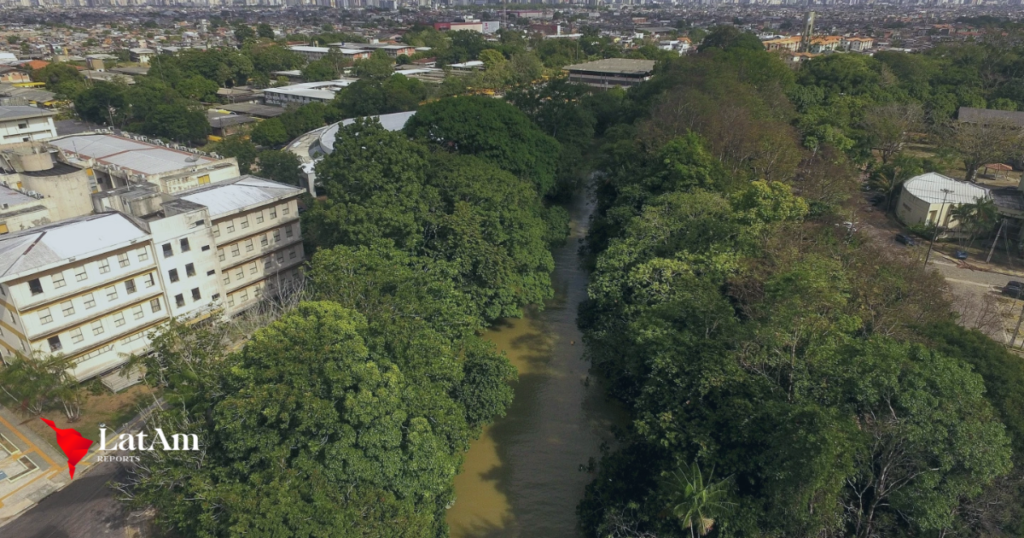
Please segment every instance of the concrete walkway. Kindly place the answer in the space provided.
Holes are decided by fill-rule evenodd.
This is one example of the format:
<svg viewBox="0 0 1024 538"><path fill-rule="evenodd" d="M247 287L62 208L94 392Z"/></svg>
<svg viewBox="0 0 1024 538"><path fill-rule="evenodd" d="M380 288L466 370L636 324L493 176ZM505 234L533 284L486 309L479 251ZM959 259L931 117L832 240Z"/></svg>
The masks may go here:
<svg viewBox="0 0 1024 538"><path fill-rule="evenodd" d="M25 419L19 417L8 409L0 407L0 526L33 506L48 495L64 487L70 482L66 456L27 427L19 426ZM87 466L79 464L77 472L85 474Z"/></svg>

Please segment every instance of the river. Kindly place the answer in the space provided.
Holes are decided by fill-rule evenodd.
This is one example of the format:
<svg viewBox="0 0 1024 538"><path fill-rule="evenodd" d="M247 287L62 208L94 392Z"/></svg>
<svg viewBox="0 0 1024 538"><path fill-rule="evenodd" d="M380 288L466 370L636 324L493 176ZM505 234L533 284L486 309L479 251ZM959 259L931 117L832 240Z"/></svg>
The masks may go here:
<svg viewBox="0 0 1024 538"><path fill-rule="evenodd" d="M601 443L612 443L611 425L622 422L624 413L606 398L599 384L589 377L589 364L581 359L584 350L576 323L577 305L586 298L587 274L580 266L577 251L593 209L593 200L579 193L568 208L572 218L572 232L566 244L554 250L555 269L551 276L555 295L543 311L529 311L523 318L503 320L484 335L506 354L519 371L514 400L507 415L486 428L480 438L471 444L460 475L455 478L456 503L446 514L453 538L508 537L568 537L577 536L575 508L594 475L579 468L588 464L589 459L599 460Z"/></svg>

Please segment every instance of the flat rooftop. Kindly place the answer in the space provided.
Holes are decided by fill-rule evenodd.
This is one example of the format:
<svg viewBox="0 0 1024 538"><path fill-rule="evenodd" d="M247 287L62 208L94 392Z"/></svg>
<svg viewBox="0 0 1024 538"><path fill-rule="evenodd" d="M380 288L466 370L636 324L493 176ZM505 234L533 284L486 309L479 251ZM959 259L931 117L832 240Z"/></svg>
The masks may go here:
<svg viewBox="0 0 1024 538"><path fill-rule="evenodd" d="M649 75L653 72L655 61L651 60L625 59L615 58L613 59L605 59L566 66L562 69L572 72L581 72L592 73L643 76Z"/></svg>
<svg viewBox="0 0 1024 538"><path fill-rule="evenodd" d="M208 165L216 160L188 152L108 134L83 134L50 140L46 142L69 153L74 153L106 165L116 165L124 169L147 175L161 174L194 166Z"/></svg>

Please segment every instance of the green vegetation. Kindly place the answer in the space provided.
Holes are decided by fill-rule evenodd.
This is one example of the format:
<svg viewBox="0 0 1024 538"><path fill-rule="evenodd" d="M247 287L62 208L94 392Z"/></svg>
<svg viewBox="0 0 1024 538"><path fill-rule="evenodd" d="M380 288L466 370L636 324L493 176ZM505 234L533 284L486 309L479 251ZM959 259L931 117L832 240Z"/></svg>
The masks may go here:
<svg viewBox="0 0 1024 538"><path fill-rule="evenodd" d="M851 161L865 163L875 182L891 193L912 173L941 163L904 154L909 134L938 119L931 103L891 98L905 81L871 57L834 54L809 61L796 77L774 57L737 32L722 28L710 33L698 55L663 63L654 79L623 96L604 131L598 211L586 244L594 274L579 319L593 366L606 376L612 394L627 405L632 419L620 435L620 448L606 455L577 512L587 536L859 536L1023 535L1020 426L1022 360L982 335L956 326L939 277L834 225L859 183ZM968 208L964 216L985 221L985 208Z"/></svg>

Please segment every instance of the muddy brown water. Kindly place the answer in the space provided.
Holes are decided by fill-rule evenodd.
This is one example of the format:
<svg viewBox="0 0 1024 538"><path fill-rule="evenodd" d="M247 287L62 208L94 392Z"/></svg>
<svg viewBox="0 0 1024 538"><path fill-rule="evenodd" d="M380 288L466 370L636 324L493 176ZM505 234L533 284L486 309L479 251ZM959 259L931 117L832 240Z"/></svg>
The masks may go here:
<svg viewBox="0 0 1024 538"><path fill-rule="evenodd" d="M607 399L599 383L588 374L589 364L581 359L584 350L576 323L577 305L586 298L587 274L580 266L577 250L593 208L592 200L579 194L570 206L572 233L565 245L554 250L555 269L552 275L555 297L542 312L528 312L523 318L503 320L484 335L506 353L519 372L514 401L506 416L494 422L469 449L461 473L455 479L456 502L448 511L447 518L453 538L539 537L577 537L575 509L593 475L585 469L590 458L599 459L601 442L613 443L611 427L626 420L623 411Z"/></svg>

